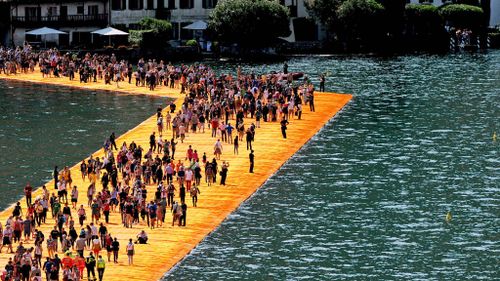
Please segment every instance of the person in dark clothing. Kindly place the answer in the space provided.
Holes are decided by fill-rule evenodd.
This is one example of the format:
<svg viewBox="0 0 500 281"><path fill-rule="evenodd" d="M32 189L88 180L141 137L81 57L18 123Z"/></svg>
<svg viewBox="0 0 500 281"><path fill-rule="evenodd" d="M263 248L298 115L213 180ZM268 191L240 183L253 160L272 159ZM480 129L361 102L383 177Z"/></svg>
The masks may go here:
<svg viewBox="0 0 500 281"><path fill-rule="evenodd" d="M118 263L118 252L119 254L120 245L116 237L115 237L112 243L111 247L113 251L113 257L114 263Z"/></svg>
<svg viewBox="0 0 500 281"><path fill-rule="evenodd" d="M223 161L220 173L221 179L220 183L221 185L225 185L225 183L227 176L229 163Z"/></svg>
<svg viewBox="0 0 500 281"><path fill-rule="evenodd" d="M254 152L252 149L249 155L249 159L250 163L249 173L253 173L254 165L254 161L255 155L254 157Z"/></svg>
<svg viewBox="0 0 500 281"><path fill-rule="evenodd" d="M183 203L185 202L186 191L184 185L181 185L179 191L179 196L182 204Z"/></svg>
<svg viewBox="0 0 500 281"><path fill-rule="evenodd" d="M280 123L281 125L281 130L283 138L285 139L287 138L286 134L287 126L289 123L284 117Z"/></svg>
<svg viewBox="0 0 500 281"><path fill-rule="evenodd" d="M109 138L111 146L109 147L112 149L117 150L116 139L115 133L113 131Z"/></svg>
<svg viewBox="0 0 500 281"><path fill-rule="evenodd" d="M90 254L85 260L86 268L87 270L88 280L93 280L91 279L90 278L91 273L92 275L94 280L96 279L95 276L96 259L94 257L91 251Z"/></svg>
<svg viewBox="0 0 500 281"><path fill-rule="evenodd" d="M249 128L246 132L246 142L247 150L251 150L252 149L252 145L253 137L254 136L251 130Z"/></svg>
<svg viewBox="0 0 500 281"><path fill-rule="evenodd" d="M150 148L151 149L153 150L151 151L155 151L156 149L156 141L155 132L153 132L150 136L150 142L149 140Z"/></svg>
<svg viewBox="0 0 500 281"><path fill-rule="evenodd" d="M54 189L57 189L57 187L59 180L59 175L58 168L56 165L53 172L54 185Z"/></svg>
<svg viewBox="0 0 500 281"><path fill-rule="evenodd" d="M187 212L187 204L183 202L182 202L181 206L182 212L182 216L180 218L179 222L179 226L186 226Z"/></svg>

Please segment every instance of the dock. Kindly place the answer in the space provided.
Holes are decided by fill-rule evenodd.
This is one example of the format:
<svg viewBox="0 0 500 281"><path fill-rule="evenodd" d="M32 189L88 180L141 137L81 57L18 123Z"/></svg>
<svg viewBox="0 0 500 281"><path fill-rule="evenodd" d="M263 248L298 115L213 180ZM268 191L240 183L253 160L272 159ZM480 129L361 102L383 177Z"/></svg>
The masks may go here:
<svg viewBox="0 0 500 281"><path fill-rule="evenodd" d="M350 101L353 96L346 94L323 93L315 92L315 112L310 112L308 106L304 106L302 120L291 119L287 132L287 139L282 139L279 122L261 122L261 127L256 129L255 141L253 145L255 157L255 166L253 175L249 173L249 159L245 141L241 141L239 147L239 155L234 155L232 144L223 143L223 153L219 162L226 161L230 163L226 186L219 185L219 175L216 184L208 187L203 178L198 198L198 207L192 207L190 195L186 194L187 214L187 223L186 227L171 226L172 218L168 208L164 226L150 230L144 222L131 228L123 227L119 213L112 213L107 227L112 236L117 237L121 245L119 264L107 263L103 280L158 280L184 258L208 235L213 231L241 204L255 192L294 154L306 143ZM26 82L49 84L61 87L67 86L90 90L103 90L117 92L121 94L142 94L176 98L177 109L181 108L182 99L178 89L171 90L161 86L153 92L144 87L136 87L133 80L131 86L126 82L120 82L120 89L115 84L105 86L103 82L83 84L65 78L42 78L41 73L34 74L0 75L0 79L8 79ZM211 137L209 129L202 133L187 133L184 143L178 142L175 159L184 159L189 144L197 150L200 157L206 152L209 160L214 157L213 150L216 139ZM149 148L149 137L152 132L156 132L156 121L155 108L151 108L151 117L117 138L116 142L119 148L124 141L128 144L133 141L145 148ZM129 238L135 239L140 230L146 230L149 236L148 245L135 245L134 265L128 266L125 248ZM87 205L86 191L90 181L82 181L78 162L70 169L74 185L79 186L79 204ZM48 214L47 223L40 228L47 237L55 222ZM0 213L0 222L4 224L13 209L13 205ZM0 256L0 266L3 267L11 256L4 248ZM156 186L150 185L148 189L148 199L153 197ZM103 151L97 146L97 151L91 154L95 157L103 157ZM45 183L50 192L54 192L54 182ZM42 193L40 188L33 193L33 199ZM173 133L168 129L164 134L170 139ZM245 119L245 126L251 124L255 120ZM53 163L61 168L70 163ZM20 200L24 212L26 207L24 198ZM44 245L43 261L47 254L46 243ZM99 192L102 187L99 180L96 188ZM79 231L79 225L76 218L75 228ZM31 240L24 247L29 247L33 245ZM24 186L19 186L20 193ZM177 192L174 200L178 200ZM91 213L87 206L87 214ZM76 215L77 210L71 210ZM62 259L63 253L58 254ZM103 251L103 258L107 254ZM103 140L108 136L102 136Z"/></svg>

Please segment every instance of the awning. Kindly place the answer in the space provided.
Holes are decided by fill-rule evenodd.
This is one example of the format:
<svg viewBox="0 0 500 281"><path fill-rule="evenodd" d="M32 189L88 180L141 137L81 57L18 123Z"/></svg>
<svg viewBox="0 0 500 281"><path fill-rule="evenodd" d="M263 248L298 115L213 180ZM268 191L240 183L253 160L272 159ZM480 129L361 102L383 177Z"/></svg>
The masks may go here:
<svg viewBox="0 0 500 281"><path fill-rule="evenodd" d="M183 28L183 29L196 30L206 30L208 26L208 24L206 22L202 21L197 21L184 27Z"/></svg>
<svg viewBox="0 0 500 281"><path fill-rule="evenodd" d="M35 29L25 33L25 34L32 35L42 35L59 34L68 34L65 32L54 29L46 27L42 27L44 28Z"/></svg>
<svg viewBox="0 0 500 281"><path fill-rule="evenodd" d="M129 33L122 31L112 27L108 27L103 29L102 29L91 32L91 33L96 34L98 34L103 36L107 36L124 35L128 35Z"/></svg>

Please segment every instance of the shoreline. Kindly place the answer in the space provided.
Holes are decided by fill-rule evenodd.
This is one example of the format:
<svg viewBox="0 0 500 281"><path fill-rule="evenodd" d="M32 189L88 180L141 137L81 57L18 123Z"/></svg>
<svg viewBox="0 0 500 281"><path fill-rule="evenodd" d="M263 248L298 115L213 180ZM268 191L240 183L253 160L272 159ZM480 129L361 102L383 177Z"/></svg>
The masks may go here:
<svg viewBox="0 0 500 281"><path fill-rule="evenodd" d="M125 241L133 237L142 229L147 229L147 225L134 226L134 228L123 228L118 213L111 213L108 229L122 244L119 264L106 264L105 280L117 280L125 278L132 280L156 280L162 278L180 262L208 235L217 229L223 220L249 198L284 164L350 101L352 95L327 93L315 93L316 113L310 113L308 109L304 109L303 119L299 121L292 120L288 130L289 138L285 140L281 138L279 123L275 122L262 123L256 134L254 145L256 160L255 174L248 174L248 154L243 144L240 144L240 155L233 155L231 145L224 143L222 159L230 162L229 172L226 186L215 184L208 188L204 182L201 186L198 207L191 207L189 196L186 200L188 204L187 227L170 226L171 215L167 212L165 223L162 227L147 231L150 238L148 245L137 245L133 266L126 266ZM18 74L13 76L0 75L0 79L13 80L78 88L88 90L96 90L113 91L123 93L176 98L175 102L179 109L182 95L176 93L178 89L166 89L162 86L151 93L147 88L121 83L124 87L116 90L116 85L105 85L101 82L79 85L78 81L71 82L66 78L36 78L34 74ZM117 144L134 141L144 147L148 147L148 137L151 132L156 130L155 114L117 138ZM184 143L178 145L178 156L182 158L189 144L201 152L206 152L210 160L212 156L212 147L216 139L211 138L208 131L204 133L189 133ZM81 195L88 185L88 181L82 182L79 170L79 162L70 168L74 179L73 184L78 186ZM0 221L5 221L12 209L12 205L0 212ZM53 226L49 217L49 223L43 225L39 228L45 232ZM154 194L155 185L148 185L148 199ZM0 255L0 261L5 263L10 255L4 253ZM102 148L91 154L95 157L103 157ZM53 192L53 181L49 181L46 185L49 191ZM38 187L33 194L34 198L41 193ZM253 120L246 118L244 124L249 124ZM168 130L164 135L169 136L172 132ZM82 202L85 196L80 196Z"/></svg>

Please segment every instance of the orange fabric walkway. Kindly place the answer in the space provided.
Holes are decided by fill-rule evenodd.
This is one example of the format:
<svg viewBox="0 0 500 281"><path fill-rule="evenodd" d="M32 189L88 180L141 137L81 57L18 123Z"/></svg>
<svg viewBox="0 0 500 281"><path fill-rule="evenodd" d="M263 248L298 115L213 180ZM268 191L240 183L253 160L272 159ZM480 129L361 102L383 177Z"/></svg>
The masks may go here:
<svg viewBox="0 0 500 281"><path fill-rule="evenodd" d="M239 155L233 155L233 145L224 144L221 160L229 161L230 165L226 187L216 184L209 187L202 181L197 209L191 206L191 200L188 193L186 200L188 206L186 227L171 226L171 215L167 211L166 224L162 227L150 231L145 224L135 225L132 229L123 227L118 213L111 213L108 229L113 237L117 236L121 245L119 264L107 263L103 280L158 280L177 263L185 257L202 239L219 226L222 221L253 193L336 114L353 96L345 94L315 93L316 112L310 112L306 105L303 111L302 120L291 120L287 131L288 139L282 139L279 122L269 123L261 122L261 128L257 128L254 145L255 155L255 174L248 173L249 164L248 155L244 141L240 142ZM119 91L123 93L161 96L180 97L178 90L168 91L164 88L160 88L153 92L121 82L120 89L116 89L116 85L105 85L101 82L81 85L78 81L72 83L66 78L43 78L38 74L19 74L8 76L0 75L3 78L65 86L81 87L87 89ZM198 151L200 157L205 151L210 160L213 156L213 147L216 139L210 137L210 133L207 129L205 133L188 134L184 143L177 146L176 161L185 157L188 144ZM128 144L133 140L146 149L149 147L149 135L156 130L156 116L152 116L117 139L117 145L121 146L124 141ZM149 236L148 245L136 245L136 253L133 266L128 266L125 247L129 238L134 238L141 229L146 230ZM89 184L88 180L83 183L79 169L79 162L71 170L74 185L78 186L80 192L79 203L86 205L86 191ZM50 217L42 229L46 237L54 224L54 220ZM14 208L11 207L0 213L0 220L3 225ZM4 266L11 255L5 254L5 248L0 256L0 268ZM155 185L148 187L148 198L154 196ZM46 184L49 190L53 191L53 181ZM102 157L102 149L92 155ZM179 110L182 99L177 99L177 107ZM40 189L33 193L33 199L40 193ZM163 134L171 138L171 130ZM244 123L249 124L254 120L246 119ZM61 167L69 163L55 163ZM48 254L44 243L44 257ZM22 198L23 211L25 208L25 202ZM99 182L96 189L102 190ZM91 212L87 209L87 215ZM58 255L62 258L62 252ZM152 108L152 113L156 110Z"/></svg>

